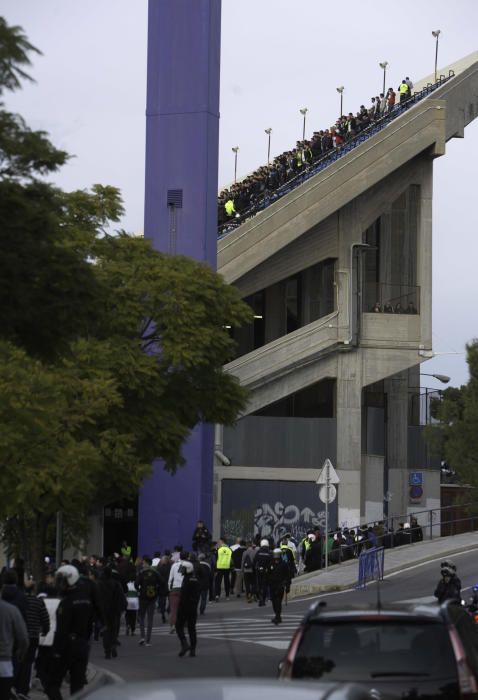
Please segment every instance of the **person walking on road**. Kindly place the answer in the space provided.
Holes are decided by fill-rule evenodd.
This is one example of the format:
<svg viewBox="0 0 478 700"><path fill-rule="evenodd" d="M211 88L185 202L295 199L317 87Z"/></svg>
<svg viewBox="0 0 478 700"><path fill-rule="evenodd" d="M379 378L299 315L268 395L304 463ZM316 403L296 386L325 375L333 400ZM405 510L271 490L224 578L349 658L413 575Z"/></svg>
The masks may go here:
<svg viewBox="0 0 478 700"><path fill-rule="evenodd" d="M178 656L183 657L189 650L189 654L192 658L196 656L197 636L196 630L197 614L197 610L200 597L200 585L193 564L189 561L183 561L181 564L181 572L183 579L175 627L177 635L181 644L181 649ZM187 626L189 638L189 645L186 639L185 630L185 626Z"/></svg>
<svg viewBox="0 0 478 700"><path fill-rule="evenodd" d="M211 584L212 574L211 566L204 553L200 553L198 557L198 565L197 574L199 582L200 592L200 597L199 614L204 614L207 604Z"/></svg>
<svg viewBox="0 0 478 700"><path fill-rule="evenodd" d="M0 599L0 700L10 700L13 685L14 673L13 667L14 661L22 659L26 654L29 644L28 634L25 622L18 608Z"/></svg>
<svg viewBox="0 0 478 700"><path fill-rule="evenodd" d="M170 609L169 620L171 626L170 633L174 633L177 616L177 612L179 604L183 579L183 575L181 568L185 561L187 561L189 554L183 551L181 554L181 559L173 563L171 567L168 581L169 595L169 605Z"/></svg>
<svg viewBox="0 0 478 700"><path fill-rule="evenodd" d="M267 570L267 579L274 615L271 621L277 625L282 622L281 614L282 610L282 602L285 590L289 587L290 581L290 572L288 563L284 557L283 550L276 548L273 551L271 560Z"/></svg>
<svg viewBox="0 0 478 700"><path fill-rule="evenodd" d="M103 571L98 583L98 595L104 624L102 633L104 653L106 659L115 658L117 657L118 638L122 613L127 609L127 601L120 583L112 577L112 571L110 567L106 566Z"/></svg>
<svg viewBox="0 0 478 700"><path fill-rule="evenodd" d="M57 610L57 625L53 645L52 661L46 682L45 691L50 700L62 700L61 687L64 677L69 673L71 695L78 692L85 686L89 652L89 639L92 631L93 613L93 607L92 602L85 588L78 585L80 576L77 568L71 565L63 565L57 570L56 579L56 585L61 597L61 601Z"/></svg>
<svg viewBox="0 0 478 700"><path fill-rule="evenodd" d="M26 654L16 670L15 675L15 689L20 697L29 695L30 685L32 668L37 652L40 634L44 635L48 634L50 627L50 618L47 609L43 600L35 596L35 583L29 580L26 584L27 599L26 618L26 622L29 639L29 647Z"/></svg>
<svg viewBox="0 0 478 700"><path fill-rule="evenodd" d="M135 585L138 592L139 602L139 609L138 614L140 629L140 635L139 646L151 646L151 639L154 615L160 588L160 578L158 573L152 566L152 559L148 556L144 556L143 561L142 568L137 577ZM145 618L147 621L147 626L145 629Z"/></svg>
<svg viewBox="0 0 478 700"><path fill-rule="evenodd" d="M252 603L254 599L256 592L255 580L254 563L255 556L257 551L255 545L252 541L248 541L247 548L243 554L241 568L242 568L245 591L248 603Z"/></svg>
<svg viewBox="0 0 478 700"><path fill-rule="evenodd" d="M268 589L268 583L267 574L271 561L271 555L269 541L265 538L260 541L260 548L258 549L254 558L254 570L256 581L256 594L258 598L258 603L260 607L265 606Z"/></svg>
<svg viewBox="0 0 478 700"><path fill-rule="evenodd" d="M217 543L217 559L216 566L215 589L215 599L218 603L221 593L222 580L224 580L224 585L226 600L229 600L230 590L230 576L232 561L232 552L223 539L219 539Z"/></svg>

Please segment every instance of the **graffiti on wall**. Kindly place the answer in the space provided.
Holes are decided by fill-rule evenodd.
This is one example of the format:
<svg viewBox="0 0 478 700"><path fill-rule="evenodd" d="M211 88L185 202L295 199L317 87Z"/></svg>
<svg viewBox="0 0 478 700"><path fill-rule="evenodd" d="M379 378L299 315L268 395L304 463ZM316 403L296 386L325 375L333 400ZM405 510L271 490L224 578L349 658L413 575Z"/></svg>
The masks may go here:
<svg viewBox="0 0 478 700"><path fill-rule="evenodd" d="M294 504L289 504L285 506L279 501L272 505L268 503L262 503L256 510L254 514L254 535L258 534L262 537L272 537L276 542L287 533L291 534L295 537L300 537L306 529L325 528L325 510L319 510L315 511L308 507L301 508Z"/></svg>
<svg viewBox="0 0 478 700"><path fill-rule="evenodd" d="M222 504L221 523L223 536L229 539L240 536L251 540L254 536L271 537L276 541L289 532L296 538L301 538L309 528L325 528L325 508L318 496L318 489L305 482L294 482L258 480L224 480L222 486ZM330 528L337 524L337 507L336 502L329 507L329 518Z"/></svg>

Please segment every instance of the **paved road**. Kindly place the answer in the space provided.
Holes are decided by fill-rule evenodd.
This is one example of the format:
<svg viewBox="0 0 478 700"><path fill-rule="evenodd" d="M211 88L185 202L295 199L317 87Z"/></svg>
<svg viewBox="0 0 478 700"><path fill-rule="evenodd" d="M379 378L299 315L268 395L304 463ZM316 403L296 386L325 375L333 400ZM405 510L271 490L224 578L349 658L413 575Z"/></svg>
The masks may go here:
<svg viewBox="0 0 478 700"><path fill-rule="evenodd" d="M175 634L169 634L169 625L164 625L156 617L152 648L138 647L138 637L120 637L122 645L117 660L105 661L102 657L101 648L97 643L92 652L92 662L116 673L127 681L185 677L227 677L250 676L274 678L276 674L278 664L291 637L303 614L312 602L318 598L326 599L329 604L336 605L376 602L376 587L374 583L364 591L353 590L309 596L291 601L283 611L283 624L278 627L271 624L272 611L270 607L260 608L255 605L248 605L243 599L209 604L205 616L200 618L198 625L198 656L194 658L178 658L179 644ZM382 602L402 601L433 602L432 594L438 579L440 560L433 562L419 564L412 568L387 577L381 585ZM478 552L468 552L455 555L452 559L457 565L466 596L473 584L478 583Z"/></svg>

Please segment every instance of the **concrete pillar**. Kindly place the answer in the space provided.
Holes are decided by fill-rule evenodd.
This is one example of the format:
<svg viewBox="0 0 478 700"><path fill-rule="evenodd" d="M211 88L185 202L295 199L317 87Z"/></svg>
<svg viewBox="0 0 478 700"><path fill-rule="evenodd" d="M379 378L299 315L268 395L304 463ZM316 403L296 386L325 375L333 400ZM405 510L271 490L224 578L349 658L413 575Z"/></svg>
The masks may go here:
<svg viewBox="0 0 478 700"><path fill-rule="evenodd" d="M388 490L391 494L391 500L388 507L389 516L403 514L407 511L408 494L408 372L404 371L385 380L385 390L387 398L387 426L386 465L388 473Z"/></svg>
<svg viewBox="0 0 478 700"><path fill-rule="evenodd" d="M361 516L364 512L364 504L362 478L362 402L361 352L355 350L339 355L338 362L337 393L337 467L340 477L338 507L338 523L350 526L355 526L360 523Z"/></svg>
<svg viewBox="0 0 478 700"><path fill-rule="evenodd" d="M285 282L280 282L269 287L265 291L265 343L268 343L284 335L286 327Z"/></svg>
<svg viewBox="0 0 478 700"><path fill-rule="evenodd" d="M425 349L432 349L432 207L433 185L433 160L423 160L421 170L421 183L419 195L418 217L417 264L417 284L420 288L420 298L416 301L420 313L421 339Z"/></svg>

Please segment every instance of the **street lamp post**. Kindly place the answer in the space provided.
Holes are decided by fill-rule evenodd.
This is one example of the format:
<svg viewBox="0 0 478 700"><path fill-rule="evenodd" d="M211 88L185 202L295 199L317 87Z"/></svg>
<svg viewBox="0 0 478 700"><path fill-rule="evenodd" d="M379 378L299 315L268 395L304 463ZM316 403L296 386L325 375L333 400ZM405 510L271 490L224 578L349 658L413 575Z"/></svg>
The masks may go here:
<svg viewBox="0 0 478 700"><path fill-rule="evenodd" d="M437 68L438 50L439 36L441 32L441 30L436 30L432 31L432 36L435 37L436 41L435 60L435 68L434 72L435 78L435 83L437 80Z"/></svg>
<svg viewBox="0 0 478 700"><path fill-rule="evenodd" d="M337 91L340 95L340 117L344 116L343 115L343 96L344 86L341 86L336 88Z"/></svg>
<svg viewBox="0 0 478 700"><path fill-rule="evenodd" d="M308 110L307 106L299 110L302 115L303 115L303 124L302 141L306 140L305 139L306 118L306 116Z"/></svg>
<svg viewBox="0 0 478 700"><path fill-rule="evenodd" d="M269 166L270 160L270 152L271 138L272 128L268 128L264 130L265 132L268 136L268 142L267 159L267 163Z"/></svg>
<svg viewBox="0 0 478 700"><path fill-rule="evenodd" d="M437 374L420 373L420 376L427 376L432 377L436 379L442 383L446 384L450 382L450 377L446 375L438 374Z"/></svg>
<svg viewBox="0 0 478 700"><path fill-rule="evenodd" d="M388 64L387 60L382 62L380 62L379 65L383 70L383 87L382 91L383 95L385 95L386 77L386 71Z"/></svg>
<svg viewBox="0 0 478 700"><path fill-rule="evenodd" d="M234 183L236 183L237 179L237 163L239 147L237 146L233 147L232 146L232 151L233 151L235 155L234 170Z"/></svg>

